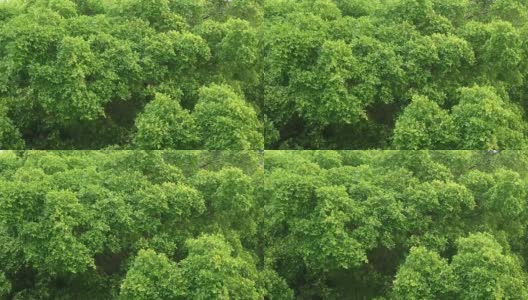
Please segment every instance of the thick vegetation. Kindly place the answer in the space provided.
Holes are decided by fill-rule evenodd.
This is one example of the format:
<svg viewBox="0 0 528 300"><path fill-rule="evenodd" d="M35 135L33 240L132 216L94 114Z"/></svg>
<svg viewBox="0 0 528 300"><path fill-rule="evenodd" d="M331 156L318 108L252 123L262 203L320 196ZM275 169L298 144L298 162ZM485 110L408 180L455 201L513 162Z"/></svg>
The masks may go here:
<svg viewBox="0 0 528 300"><path fill-rule="evenodd" d="M318 151L267 151L265 157L265 206L266 220L263 234L266 238L265 259L267 268L275 270L294 291L297 299L366 299L407 300L440 299L476 300L491 299L528 299L528 268L526 261L528 250L528 205L526 201L528 182L528 160L526 152L462 151L429 152L415 151Z"/></svg>
<svg viewBox="0 0 528 300"><path fill-rule="evenodd" d="M258 32L263 16L260 0L121 0L117 1L97 0L0 0L0 148L7 149L35 148L40 149L96 149L110 146L124 148L155 149L263 149L263 128L260 111L262 100L261 60Z"/></svg>
<svg viewBox="0 0 528 300"><path fill-rule="evenodd" d="M266 143L268 147L287 149L353 149L376 148L416 149L520 149L528 146L526 117L528 61L528 1L521 0L266 0L265 4L264 51Z"/></svg>
<svg viewBox="0 0 528 300"><path fill-rule="evenodd" d="M525 152L463 151L430 152L416 151L266 151L264 159L259 152L183 151L40 151L0 152L0 299L127 299L147 300L186 299L383 299L387 300L430 299L528 299L528 268L526 264L528 227L527 187L528 159Z"/></svg>
<svg viewBox="0 0 528 300"><path fill-rule="evenodd" d="M528 0L152 0L0 0L0 149L98 149L110 147L132 149L254 149L329 149L523 149L528 147L527 107L528 43Z"/></svg>
<svg viewBox="0 0 528 300"><path fill-rule="evenodd" d="M0 299L131 299L158 300L181 299L261 299L265 297L280 299L272 295L288 295L288 289L274 272L261 267L262 253L257 228L262 219L261 209L262 155L254 152L144 152L140 151L32 152L4 152L0 153Z"/></svg>

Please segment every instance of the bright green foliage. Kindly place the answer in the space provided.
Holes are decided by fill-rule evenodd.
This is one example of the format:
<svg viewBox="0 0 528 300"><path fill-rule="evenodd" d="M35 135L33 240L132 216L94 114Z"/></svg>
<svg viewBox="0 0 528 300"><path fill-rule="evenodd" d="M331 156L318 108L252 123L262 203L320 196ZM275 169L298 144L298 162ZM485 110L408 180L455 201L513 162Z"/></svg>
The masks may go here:
<svg viewBox="0 0 528 300"><path fill-rule="evenodd" d="M526 106L528 67L528 3L524 0L140 0L6 0L0 6L0 148L73 149L212 149L217 150L278 149L523 149L527 146Z"/></svg>
<svg viewBox="0 0 528 300"><path fill-rule="evenodd" d="M125 0L120 2L118 8L120 14L127 15L147 21L152 27L160 31L176 30L180 29L186 25L182 17L170 10L170 1L166 0L144 1L135 1Z"/></svg>
<svg viewBox="0 0 528 300"><path fill-rule="evenodd" d="M406 107L402 115L398 118L394 132L394 139L393 143L396 148L411 149L446 149L453 148L456 141L454 122L447 112L438 106L438 104L423 96L414 96L411 104Z"/></svg>
<svg viewBox="0 0 528 300"><path fill-rule="evenodd" d="M0 152L0 298L13 299L307 299L459 299L463 300L498 299L527 299L528 277L524 257L527 252L528 207L526 203L528 180L528 157L526 151L265 151L264 158L260 151L4 151Z"/></svg>
<svg viewBox="0 0 528 300"><path fill-rule="evenodd" d="M194 112L197 124L199 126L202 138L205 141L204 148L220 150L225 149L259 149L263 148L263 138L260 123L253 109L249 106L231 89L227 86L221 85L213 85L208 87L204 87L200 89L200 96Z"/></svg>
<svg viewBox="0 0 528 300"><path fill-rule="evenodd" d="M500 99L491 88L487 88L474 87L460 89L460 102L453 108L452 113L455 124L458 128L460 141L460 148L467 149L522 149L526 147L525 134L525 125L522 119L522 115L517 107Z"/></svg>
<svg viewBox="0 0 528 300"><path fill-rule="evenodd" d="M263 38L264 100L266 127L266 146L275 149L359 149L370 148L425 149L520 149L526 146L526 112L527 42L528 2L521 0L476 1L470 0L399 0L383 1L361 0L268 0L264 6L265 16ZM468 105L467 90L486 89ZM482 93L496 95L483 97Z"/></svg>
<svg viewBox="0 0 528 300"><path fill-rule="evenodd" d="M212 57L209 63L209 68L214 69L222 73L225 79L243 85L246 89L258 83L259 69L247 67L257 65L259 59L258 42L257 38L258 34L256 30L247 20L235 19L229 19L224 23L208 20L196 27L195 31L206 40L211 50ZM236 1L236 5L249 7L251 1Z"/></svg>
<svg viewBox="0 0 528 300"><path fill-rule="evenodd" d="M263 233L265 240L265 268L274 270L293 290L298 299L463 299L523 299L527 297L526 281L528 277L523 258L527 250L526 237L528 230L526 198L527 168L528 159L525 151L344 151L266 151L265 158L264 210L266 214Z"/></svg>
<svg viewBox="0 0 528 300"><path fill-rule="evenodd" d="M480 80L494 84L501 83L509 87L523 84L523 70L519 68L519 64L523 58L522 41L520 37L519 30L513 26L510 22L502 21L493 21L489 23L469 22L462 29L462 34L466 40L468 40L473 47L477 63L475 67L479 71L488 75Z"/></svg>
<svg viewBox="0 0 528 300"><path fill-rule="evenodd" d="M178 287L181 286L181 275L175 263L171 261L163 254L158 254L149 248L148 250L140 250L121 285L121 290L120 295L121 299L145 300L150 299L155 300L159 300L168 299L166 300L177 299L181 295Z"/></svg>
<svg viewBox="0 0 528 300"><path fill-rule="evenodd" d="M27 261L33 265L38 270L42 271L46 270L52 274L57 273L76 273L86 271L86 269L95 267L90 249L82 241L89 233L82 234L77 237L73 229L85 226L83 215L86 214L82 205L77 198L72 192L62 191L50 191L45 196L44 202L42 203L44 210L41 216L42 221L34 222L30 221L23 226L21 233L22 240L26 241L26 247L24 247L24 251Z"/></svg>
<svg viewBox="0 0 528 300"><path fill-rule="evenodd" d="M123 0L117 1L95 0L9 0L0 2L0 148L17 148L64 149L133 148L152 149L167 148L262 149L263 135L260 114L263 88L258 33L263 17L262 1L174 0ZM214 107L200 105L199 115L207 115L206 120L191 117L204 89L219 85L230 91L236 91L236 103L225 108L237 112L230 116ZM208 140L217 133L208 131L203 135L196 127L200 121L208 122L203 127L210 127L211 120L224 118L235 119L228 124L218 125L224 136L238 136L234 139ZM161 99L164 95L173 100Z"/></svg>
<svg viewBox="0 0 528 300"><path fill-rule="evenodd" d="M253 261L249 258L245 258L242 254L234 255L232 248L221 235L203 235L198 238L187 240L186 245L188 252L187 257L176 264L168 259L164 254L157 254L152 250L140 250L122 284L120 297L124 299L261 299L263 291L257 286L258 272Z"/></svg>
<svg viewBox="0 0 528 300"><path fill-rule="evenodd" d="M495 241L491 235L483 233L478 233L458 240L457 245L458 250L451 263L452 268L457 280L456 284L459 291L456 298L465 300L476 299L526 299L528 296L528 290L526 287L526 275L524 274L519 262L519 258L511 255L505 254L500 244Z"/></svg>
<svg viewBox="0 0 528 300"><path fill-rule="evenodd" d="M257 204L261 196L257 184L262 182L262 156L256 152L146 151L4 151L0 152L0 298L13 299L195 299L262 299L263 295L282 291L292 294L287 285L280 286L281 278L275 274L271 285L262 277L271 272L262 270L261 242L255 225L262 222L263 215Z"/></svg>
<svg viewBox="0 0 528 300"><path fill-rule="evenodd" d="M460 299L464 300L477 299L525 299L528 295L528 290L526 286L526 277L521 268L518 258L512 255L505 254L502 247L489 233L475 233L457 240L457 253L453 256L450 264L436 253L423 248L412 248L410 253L405 262L398 271L394 283L392 299Z"/></svg>
<svg viewBox="0 0 528 300"><path fill-rule="evenodd" d="M140 250L121 285L120 298L126 299L261 299L262 290L257 286L258 272L254 261L241 253L235 255L233 249L221 235L204 235L194 239L186 240L187 256L178 263L171 262L164 254L158 254L152 250Z"/></svg>
<svg viewBox="0 0 528 300"><path fill-rule="evenodd" d="M196 133L198 128L195 120L188 111L182 108L178 101L163 94L157 94L155 99L146 105L143 113L139 115L136 121L136 127L139 129L134 137L134 145L142 149L193 149L200 139Z"/></svg>
<svg viewBox="0 0 528 300"><path fill-rule="evenodd" d="M440 257L437 253L429 251L421 246L417 248L411 248L410 252L405 261L399 269L394 281L393 292L392 299L405 299L409 300L428 299L453 299L453 291L454 275L446 260Z"/></svg>
<svg viewBox="0 0 528 300"><path fill-rule="evenodd" d="M243 252L233 256L233 249L220 235L205 235L195 239L189 240L185 243L188 250L188 256L179 263L181 269L181 273L185 281L184 288L186 299L262 299L261 292L256 285L257 273L254 262L243 257Z"/></svg>
<svg viewBox="0 0 528 300"><path fill-rule="evenodd" d="M477 86L470 88L459 89L458 104L453 107L451 114L441 108L434 102L422 96L415 96L412 103L405 109L403 114L397 120L395 128L393 145L400 149L455 149L459 148L466 149L522 149L526 147L525 134L525 125L522 119L522 115L518 107L501 99L492 87L482 87Z"/></svg>

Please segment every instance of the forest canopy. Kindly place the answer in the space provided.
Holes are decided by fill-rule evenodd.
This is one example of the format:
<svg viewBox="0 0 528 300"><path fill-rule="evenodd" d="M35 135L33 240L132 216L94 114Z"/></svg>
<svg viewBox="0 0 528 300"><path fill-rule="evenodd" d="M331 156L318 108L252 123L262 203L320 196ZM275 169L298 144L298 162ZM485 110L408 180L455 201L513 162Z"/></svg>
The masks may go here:
<svg viewBox="0 0 528 300"><path fill-rule="evenodd" d="M223 150L264 149L524 149L528 147L526 80L528 73L528 0L181 0L5 0L0 2L0 149L206 149Z"/></svg>
<svg viewBox="0 0 528 300"><path fill-rule="evenodd" d="M164 0L0 0L0 149L98 149L106 147L144 149L262 149L264 140L261 110L263 98L259 30L263 17L260 0Z"/></svg>
<svg viewBox="0 0 528 300"><path fill-rule="evenodd" d="M526 120L528 60L528 0L501 0L491 1L469 0L267 0L264 6L265 20L263 50L264 54L266 142L268 149L481 149L524 149L528 145Z"/></svg>
<svg viewBox="0 0 528 300"><path fill-rule="evenodd" d="M296 299L375 299L379 300L440 299L474 300L479 299L528 299L528 268L526 264L528 225L527 187L528 153L520 151L503 152L483 151L265 151L265 168L266 220L263 234L266 238L265 257L266 265L280 275L294 292Z"/></svg>
<svg viewBox="0 0 528 300"><path fill-rule="evenodd" d="M182 299L261 299L275 293L282 295L291 293L273 270L262 269L261 242L257 230L262 218L262 155L256 152L137 151L40 151L0 152L0 299L129 299L159 300Z"/></svg>
<svg viewBox="0 0 528 300"><path fill-rule="evenodd" d="M526 264L528 217L527 195L528 153L520 151L271 151L264 152L222 151L4 151L0 152L0 299L142 299L147 300L186 299L366 299L389 300L428 299L528 299L528 268Z"/></svg>

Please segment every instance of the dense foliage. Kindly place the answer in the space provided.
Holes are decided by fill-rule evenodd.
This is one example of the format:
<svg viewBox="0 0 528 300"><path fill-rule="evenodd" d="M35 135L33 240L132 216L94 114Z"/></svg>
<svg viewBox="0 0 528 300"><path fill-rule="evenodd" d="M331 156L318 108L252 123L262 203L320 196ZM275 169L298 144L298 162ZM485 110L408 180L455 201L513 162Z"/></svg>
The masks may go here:
<svg viewBox="0 0 528 300"><path fill-rule="evenodd" d="M528 182L528 157L526 152L448 151L266 151L264 157L258 152L188 151L36 151L0 152L0 299L255 299L384 299L388 300L427 299L528 299L528 268L525 261L528 250L528 206L526 202Z"/></svg>
<svg viewBox="0 0 528 300"><path fill-rule="evenodd" d="M109 147L135 149L260 149L265 146L271 149L521 149L528 147L526 80L528 73L528 0L518 0L118 0L0 0L0 148L67 149L97 149Z"/></svg>
<svg viewBox="0 0 528 300"><path fill-rule="evenodd" d="M260 110L262 99L261 60L258 31L263 18L260 0L117 0L0 0L0 149L97 149L109 146L125 148L156 149L263 149L263 127Z"/></svg>
<svg viewBox="0 0 528 300"><path fill-rule="evenodd" d="M0 152L0 299L143 299L147 300L190 299L259 299L288 294L288 289L273 271L262 268L261 239L257 233L258 224L262 221L261 198L263 166L261 154L254 152L197 152L89 151L83 152L55 151L49 152L31 151L15 152Z"/></svg>
<svg viewBox="0 0 528 300"><path fill-rule="evenodd" d="M264 7L265 17L263 50L264 58L266 143L270 148L293 149L354 149L377 148L416 149L521 149L528 145L526 120L528 60L528 1L521 0L267 0Z"/></svg>
<svg viewBox="0 0 528 300"><path fill-rule="evenodd" d="M528 182L528 157L526 152L443 151L265 151L265 168L266 220L264 230L265 242L265 265L279 274L294 291L297 299L367 299L408 300L437 299L479 300L488 299L528 299L528 267L525 262L528 251L528 205L526 201Z"/></svg>

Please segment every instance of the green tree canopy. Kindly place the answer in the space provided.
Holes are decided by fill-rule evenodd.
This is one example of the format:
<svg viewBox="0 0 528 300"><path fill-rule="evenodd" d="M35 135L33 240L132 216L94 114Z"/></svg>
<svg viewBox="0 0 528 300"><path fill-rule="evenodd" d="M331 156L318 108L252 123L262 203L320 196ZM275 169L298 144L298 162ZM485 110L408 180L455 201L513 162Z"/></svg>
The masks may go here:
<svg viewBox="0 0 528 300"><path fill-rule="evenodd" d="M366 148L429 149L524 149L526 144L525 108L526 104L526 42L527 2L515 0L487 1L453 0L393 0L389 1L345 0L314 1L302 0L274 0L266 2L263 39L263 54L265 91L264 112L267 123L266 146L273 149L362 149Z"/></svg>
<svg viewBox="0 0 528 300"><path fill-rule="evenodd" d="M439 107L437 103L421 96L415 96L412 103L406 107L402 115L398 118L395 126L393 143L396 148L403 149L522 149L526 148L525 133L526 126L522 119L522 115L518 107L501 99L497 94L494 88L474 86L475 87L459 89L458 104L452 107L451 113Z"/></svg>
<svg viewBox="0 0 528 300"><path fill-rule="evenodd" d="M97 0L10 0L0 2L0 144L1 148L76 149L96 149L108 147L152 149L263 149L263 136L261 128L262 79L258 33L263 17L261 1L173 0L109 1ZM203 99L209 88L220 85L231 93L228 98L237 99L224 107L231 116ZM213 140L220 129L225 137L221 141ZM227 122L213 126L211 121L227 118ZM160 94L169 97L171 101L160 100ZM203 134L196 127L205 129Z"/></svg>
<svg viewBox="0 0 528 300"><path fill-rule="evenodd" d="M262 155L256 152L188 151L4 151L0 155L0 298L13 299L44 298L57 299L182 299L190 298L217 299L231 298L242 299L259 299L280 289L281 278L277 275L269 280L265 275L274 273L261 267L263 258L259 253L260 240L256 224L261 223L262 215L257 204L261 196L257 183L262 181ZM283 291L292 293L283 283Z"/></svg>
<svg viewBox="0 0 528 300"><path fill-rule="evenodd" d="M527 160L525 151L282 151L266 151L265 158L265 220L263 233L266 242L265 253L267 268L275 270L293 290L297 298L304 299L524 299L527 295L525 286L527 275L524 260L527 229L525 200Z"/></svg>
<svg viewBox="0 0 528 300"><path fill-rule="evenodd" d="M528 221L527 191L528 159L524 151L264 151L126 151L0 151L0 299L356 299L524 299L528 297L526 264Z"/></svg>

